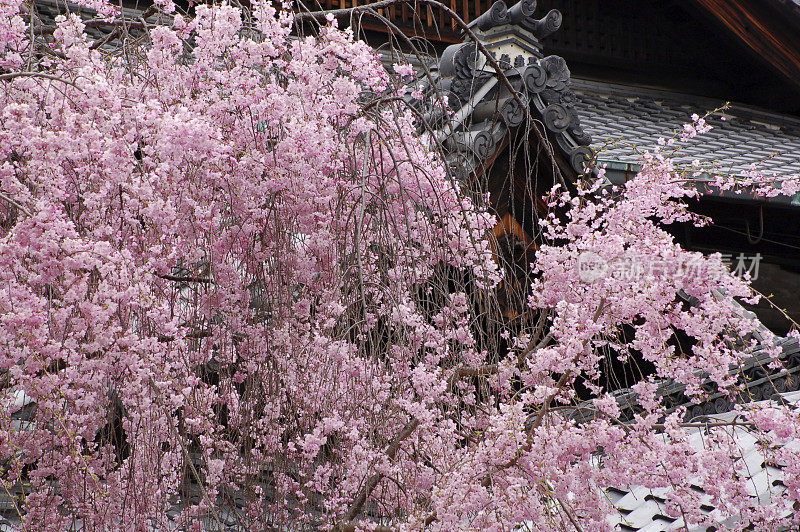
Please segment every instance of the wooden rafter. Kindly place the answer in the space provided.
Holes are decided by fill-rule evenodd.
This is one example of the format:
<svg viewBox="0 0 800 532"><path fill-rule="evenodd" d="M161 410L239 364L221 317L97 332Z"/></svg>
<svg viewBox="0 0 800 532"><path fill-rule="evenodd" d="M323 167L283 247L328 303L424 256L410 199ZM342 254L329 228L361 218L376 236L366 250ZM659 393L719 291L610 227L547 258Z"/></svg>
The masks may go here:
<svg viewBox="0 0 800 532"><path fill-rule="evenodd" d="M783 74L796 85L800 87L800 33L795 25L755 0L694 0L763 59Z"/></svg>

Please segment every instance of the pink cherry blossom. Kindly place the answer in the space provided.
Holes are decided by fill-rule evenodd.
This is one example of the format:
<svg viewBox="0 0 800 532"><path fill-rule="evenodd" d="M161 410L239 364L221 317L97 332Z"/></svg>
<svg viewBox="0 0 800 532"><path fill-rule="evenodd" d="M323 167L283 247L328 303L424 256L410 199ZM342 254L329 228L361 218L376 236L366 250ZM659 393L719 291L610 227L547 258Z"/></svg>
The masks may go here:
<svg viewBox="0 0 800 532"><path fill-rule="evenodd" d="M416 118L398 98L413 69L397 64L391 78L373 49L330 20L311 37L294 34L290 7L256 0L248 12L228 4L196 6L194 17L175 15L173 2L158 2L160 19L135 39L121 41L122 53L103 53L77 14L58 17L49 55L35 50L19 0L0 5L0 364L3 374L0 426L0 479L9 491L18 490L19 528L58 530L78 526L101 530L202 529L205 523L234 519L243 530L372 528L452 530L564 529L607 530L612 509L604 489L634 485L664 490L668 512L703 525L702 499L687 479L700 482L722 514L766 526L775 515L752 500L734 461L735 440L711 427L704 451L691 446L684 424L685 407L669 410L657 387L667 377L685 387L687 398L701 402L709 384L732 395L739 385L729 371L748 355L755 323L737 312L736 299L754 296L747 282L726 273L719 255L704 256L679 247L664 227L675 222L706 224L682 202L697 195L681 169L658 147L644 156L642 172L620 189L605 189L603 177L571 191L556 186L545 200L553 213L544 217L523 319L504 323L496 290L507 278L495 255L486 190L470 195L468 183L455 183L443 158L417 130ZM797 414L785 406L737 407L758 437L781 444L797 439ZM639 411L626 420L604 377L610 359L647 363L654 369L634 382ZM719 187L755 187L770 195L780 180L755 174L717 180ZM795 459L776 507L800 499ZM688 140L709 128L698 115L684 132ZM103 1L81 2L107 17L120 16ZM787 177L780 192L795 193L799 186Z"/></svg>

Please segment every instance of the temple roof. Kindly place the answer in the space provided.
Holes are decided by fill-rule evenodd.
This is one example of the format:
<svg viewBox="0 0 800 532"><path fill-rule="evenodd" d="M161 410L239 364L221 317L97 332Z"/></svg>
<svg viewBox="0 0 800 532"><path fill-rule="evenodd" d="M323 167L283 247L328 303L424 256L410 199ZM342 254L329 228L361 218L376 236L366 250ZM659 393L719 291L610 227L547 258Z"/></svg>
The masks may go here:
<svg viewBox="0 0 800 532"><path fill-rule="evenodd" d="M783 468L787 465L779 458L781 449L797 451L800 446L800 441L795 440L781 447L765 447L759 437L743 425L734 425L726 429L736 443L739 472L747 481L748 493L761 505L774 505L775 498L786 490ZM633 531L651 532L682 529L692 531L713 530L707 527L687 527L681 517L670 517L665 504L666 489L648 489L641 486L620 486L606 492L608 499L618 511L609 518L611 525L617 525L622 532ZM723 518L714 505L712 496L693 483L692 488L700 494L703 500L701 510L707 518L720 527L735 528L738 523L736 518ZM768 400L756 402L752 406L759 407L780 403L800 407L800 392L786 392ZM699 451L703 448L706 436L702 427L686 428L691 446ZM708 416L705 421L712 423L731 423L739 420L736 411ZM791 508L778 508L782 517L791 517L795 510Z"/></svg>
<svg viewBox="0 0 800 532"><path fill-rule="evenodd" d="M686 387L670 379L658 381L658 395L662 397L669 413L680 407L686 407L686 421L694 421L708 416L721 414L731 411L736 403L746 403L765 400L783 392L800 390L800 345L796 339L780 337L774 341L780 352L777 358L781 364L781 369L774 369L769 366L775 361L767 345L762 345L750 351L749 356L739 364L730 368L730 373L737 376L737 382L742 387L740 393L731 397L722 393L713 382L707 380L702 386L707 396L698 403L693 403L684 393ZM641 411L636 392L626 388L612 392L621 408L623 421L628 421ZM573 416L579 422L593 417L594 406L589 402L578 404Z"/></svg>
<svg viewBox="0 0 800 532"><path fill-rule="evenodd" d="M690 120L690 114L702 114L725 105L722 101L664 91L573 79L572 88L576 96L575 108L587 132L592 136L594 148L600 151L598 160L609 164L609 168L623 168L619 165L636 165L640 158L633 149L652 149L661 137L669 137ZM696 159L707 165L719 161L718 172L739 175L747 170L755 163L767 174L775 173L783 176L800 173L800 119L789 115L782 115L739 104L732 104L719 115L706 119L714 128L709 132L687 142L675 162L689 163Z"/></svg>
<svg viewBox="0 0 800 532"><path fill-rule="evenodd" d="M463 43L448 46L422 79L423 101L409 100L426 119L426 124L443 144L454 172L461 177L477 171L501 149L506 133L521 125L524 112L518 104L523 103L544 126L550 140L576 173L581 173L592 148L599 151L598 161L608 166L608 175L635 174L640 156L635 150L653 149L661 138L680 131L694 113L701 114L726 105L724 101L660 90L571 78L567 63L560 56L544 55L542 40L560 29L562 16L554 9L538 18L532 13L537 2L525 0L509 9L503 1L494 2L491 9L470 23L470 28L500 66L519 99L514 98L509 87L500 83L493 67L469 38ZM715 129L701 137L687 142L675 162L688 164L696 160L716 173L743 174L754 164L767 175L787 176L800 173L800 118L733 103L720 114L706 119ZM430 105L447 95L451 120ZM769 201L800 206L800 197L778 197ZM800 24L800 8L794 0L783 0L797 15Z"/></svg>

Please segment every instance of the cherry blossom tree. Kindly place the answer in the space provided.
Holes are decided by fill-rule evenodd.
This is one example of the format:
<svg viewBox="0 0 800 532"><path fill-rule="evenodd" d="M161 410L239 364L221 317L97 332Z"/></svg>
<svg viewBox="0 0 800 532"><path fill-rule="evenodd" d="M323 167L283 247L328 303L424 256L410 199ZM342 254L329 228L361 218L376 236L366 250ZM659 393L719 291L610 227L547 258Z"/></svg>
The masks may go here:
<svg viewBox="0 0 800 532"><path fill-rule="evenodd" d="M258 0L247 10L226 4L195 7L192 17L177 14L170 0L157 2L144 18L128 18L101 0L78 2L98 16L62 15L50 27L38 20L31 2L3 0L0 21L0 363L3 375L0 427L0 482L16 503L21 526L27 529L203 529L234 523L244 529L507 529L511 528L605 530L611 507L602 490L623 484L668 488L668 509L688 522L702 524L701 499L689 482L701 483L722 513L772 527L779 511L800 501L800 456L786 449L787 490L766 507L749 497L730 431L739 425L777 444L800 437L798 413L785 407L740 406L742 423L708 428L704 451L687 444L685 409L670 410L657 393L657 379L669 377L686 386L686 396L701 401L708 379L733 397L738 384L728 371L753 349L755 323L736 312L735 299L754 297L747 283L724 272L720 258L685 251L664 229L671 222L708 223L686 210L696 169L678 170L666 150L644 155L642 173L620 189L608 188L600 175L571 189L554 187L528 293L528 320L514 326L502 321L495 290L503 278L488 234L495 223L482 194L452 179L431 138L416 133L417 118L400 97L412 70L401 64L389 76L372 49L330 19L312 36L295 36L292 11ZM655 369L634 385L642 411L627 420L602 380L606 358L641 358ZM707 127L698 116L683 134L687 138ZM98 40L88 30L103 25L113 33ZM647 265L632 276L618 265ZM754 174L744 185L765 184L764 179Z"/></svg>

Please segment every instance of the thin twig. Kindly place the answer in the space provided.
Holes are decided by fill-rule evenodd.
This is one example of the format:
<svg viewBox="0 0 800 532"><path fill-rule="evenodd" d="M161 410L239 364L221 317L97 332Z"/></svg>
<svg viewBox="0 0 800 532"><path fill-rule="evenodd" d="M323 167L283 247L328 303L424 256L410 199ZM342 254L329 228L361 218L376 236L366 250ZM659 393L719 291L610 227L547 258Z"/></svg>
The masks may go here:
<svg viewBox="0 0 800 532"><path fill-rule="evenodd" d="M174 275L164 274L157 277L167 280L175 282L184 283L193 283L210 284L214 284L213 280L209 278L196 277L188 276L178 276Z"/></svg>
<svg viewBox="0 0 800 532"><path fill-rule="evenodd" d="M343 517L342 521L333 528L340 532L355 529L351 523L360 512L364 504L372 492L383 477L383 473L376 473L370 476L354 499L350 507ZM394 439L386 451L386 456L391 460L394 458L402 442L410 436L415 431L419 424L419 420L412 417L399 434Z"/></svg>
<svg viewBox="0 0 800 532"><path fill-rule="evenodd" d="M456 370L451 376L448 382L448 392L452 392L455 386L460 379L464 377L486 376L495 374L498 370L498 364L491 364L474 368L472 367L463 367Z"/></svg>
<svg viewBox="0 0 800 532"><path fill-rule="evenodd" d="M21 211L29 217L33 217L30 211L22 205L11 198L4 193L0 192L0 199L1 199L12 205Z"/></svg>
<svg viewBox="0 0 800 532"><path fill-rule="evenodd" d="M82 91L74 82L67 80L57 76L43 73L39 72L10 72L12 73L0 74L0 80L13 79L19 77L37 77L61 82L75 87Z"/></svg>

